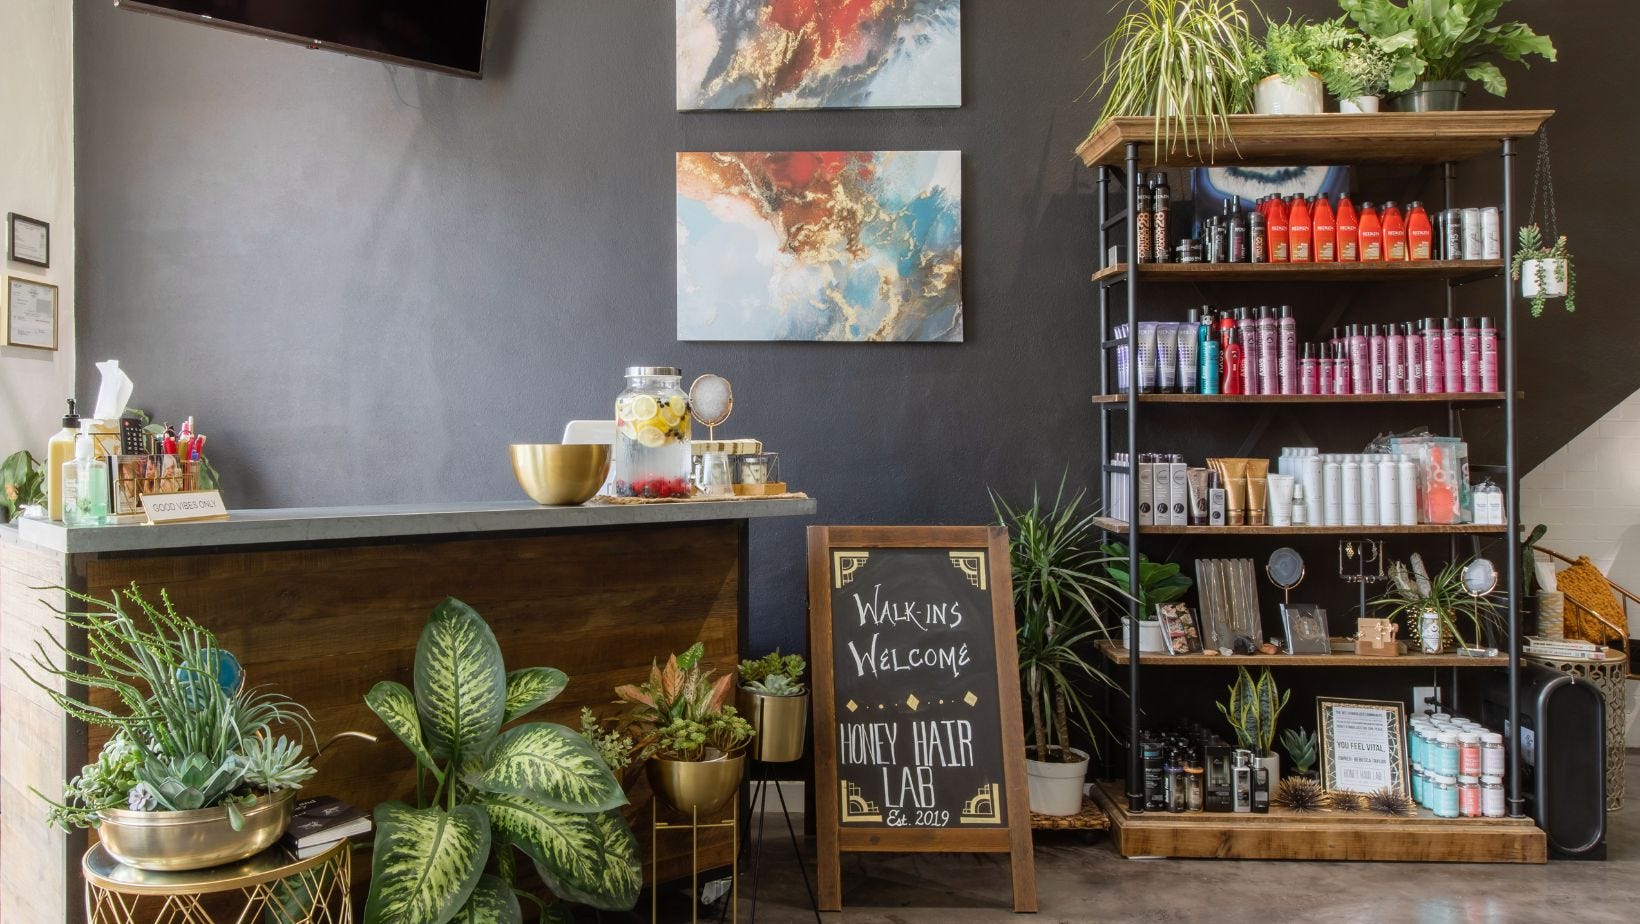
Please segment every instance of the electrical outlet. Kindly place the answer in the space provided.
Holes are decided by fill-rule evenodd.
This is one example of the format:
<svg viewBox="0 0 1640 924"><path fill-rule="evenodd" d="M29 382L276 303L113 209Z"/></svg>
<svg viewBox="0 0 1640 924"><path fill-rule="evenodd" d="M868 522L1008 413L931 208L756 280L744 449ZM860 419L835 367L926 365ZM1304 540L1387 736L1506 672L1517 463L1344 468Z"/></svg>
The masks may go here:
<svg viewBox="0 0 1640 924"><path fill-rule="evenodd" d="M1414 715L1422 713L1427 714L1435 712L1436 708L1435 704L1428 701L1433 700L1439 701L1439 688L1434 686L1414 686L1412 690L1412 711Z"/></svg>

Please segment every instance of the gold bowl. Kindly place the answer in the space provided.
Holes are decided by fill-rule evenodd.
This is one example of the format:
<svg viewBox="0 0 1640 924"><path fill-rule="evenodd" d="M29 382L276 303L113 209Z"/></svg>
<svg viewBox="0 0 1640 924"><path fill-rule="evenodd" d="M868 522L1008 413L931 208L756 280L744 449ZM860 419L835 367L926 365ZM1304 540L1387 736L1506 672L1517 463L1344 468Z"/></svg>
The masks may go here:
<svg viewBox="0 0 1640 924"><path fill-rule="evenodd" d="M602 444L511 444L510 454L515 477L527 494L539 504L551 506L583 504L594 496L607 478L610 462L610 446Z"/></svg>
<svg viewBox="0 0 1640 924"><path fill-rule="evenodd" d="M746 755L743 750L731 755L703 761L684 761L655 756L648 760L646 768L651 788L676 809L687 814L693 810L701 814L709 814L721 808L737 792L743 776Z"/></svg>
<svg viewBox="0 0 1640 924"><path fill-rule="evenodd" d="M261 797L241 809L245 824L239 832L232 829L226 809L219 807L187 811L135 811L108 809L99 813L98 838L108 853L126 866L155 871L182 871L208 868L244 859L266 850L282 836L291 820L295 790L284 790L274 795Z"/></svg>

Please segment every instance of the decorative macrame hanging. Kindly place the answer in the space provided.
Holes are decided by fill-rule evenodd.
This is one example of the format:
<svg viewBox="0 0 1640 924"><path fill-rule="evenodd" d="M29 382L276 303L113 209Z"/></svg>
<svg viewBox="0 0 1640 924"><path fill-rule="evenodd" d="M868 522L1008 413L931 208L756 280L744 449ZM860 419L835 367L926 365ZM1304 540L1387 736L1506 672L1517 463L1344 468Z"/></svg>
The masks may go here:
<svg viewBox="0 0 1640 924"><path fill-rule="evenodd" d="M1528 222L1518 230L1518 245L1511 268L1511 276L1520 282L1522 295L1530 304L1533 317L1541 316L1547 299L1563 299L1567 312L1575 311L1575 278L1566 239L1559 231L1547 129L1546 124L1538 132L1539 143ZM1548 234L1539 225L1538 210L1540 198L1545 204Z"/></svg>

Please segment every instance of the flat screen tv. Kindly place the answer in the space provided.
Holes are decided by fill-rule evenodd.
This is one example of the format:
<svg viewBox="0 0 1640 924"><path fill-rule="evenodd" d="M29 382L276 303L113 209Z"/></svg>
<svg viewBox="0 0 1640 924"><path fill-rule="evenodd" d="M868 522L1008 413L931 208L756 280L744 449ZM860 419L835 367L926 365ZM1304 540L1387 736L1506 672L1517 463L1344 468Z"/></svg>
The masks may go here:
<svg viewBox="0 0 1640 924"><path fill-rule="evenodd" d="M476 78L482 73L488 0L115 0L115 4L132 10L167 15L295 43Z"/></svg>

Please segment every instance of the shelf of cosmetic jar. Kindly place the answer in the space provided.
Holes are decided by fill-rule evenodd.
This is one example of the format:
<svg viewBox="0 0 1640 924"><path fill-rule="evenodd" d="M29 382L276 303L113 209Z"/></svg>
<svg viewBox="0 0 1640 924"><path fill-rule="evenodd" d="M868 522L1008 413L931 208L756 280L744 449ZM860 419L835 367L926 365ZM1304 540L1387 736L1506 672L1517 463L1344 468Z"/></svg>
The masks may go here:
<svg viewBox="0 0 1640 924"><path fill-rule="evenodd" d="M1138 401L1142 403L1173 404L1317 404L1473 403L1478 404L1501 402L1505 397L1504 392L1488 393L1376 394L1320 395L1171 394L1161 393L1137 395ZM1093 395L1092 402L1097 405L1125 405L1128 399L1127 394Z"/></svg>
<svg viewBox="0 0 1640 924"><path fill-rule="evenodd" d="M1443 668L1508 666L1509 660L1507 655L1473 657L1451 653L1435 655L1412 653L1396 656L1367 656L1348 653L1321 654L1225 655L1200 653L1179 655L1146 652L1141 654L1141 664L1180 667L1228 667L1255 665L1303 667ZM1095 645L1106 658L1118 665L1130 664L1130 653L1120 642L1112 640L1098 640Z"/></svg>
<svg viewBox="0 0 1640 924"><path fill-rule="evenodd" d="M1140 281L1161 283L1260 282L1266 283L1389 282L1435 279L1463 282L1488 278L1501 274L1505 268L1502 260L1480 260L1434 261L1409 262L1245 263L1145 263L1138 266ZM1127 263L1117 263L1099 270L1091 277L1095 283L1107 286L1125 282L1128 270Z"/></svg>
<svg viewBox="0 0 1640 924"><path fill-rule="evenodd" d="M1162 526L1141 524L1139 530L1142 535L1238 535L1279 537L1284 536L1333 536L1502 534L1507 532L1507 527L1502 525L1479 525L1473 524L1397 526L1354 525L1344 526ZM1129 523L1107 517L1096 517L1095 522L1099 528L1111 533L1127 533Z"/></svg>

